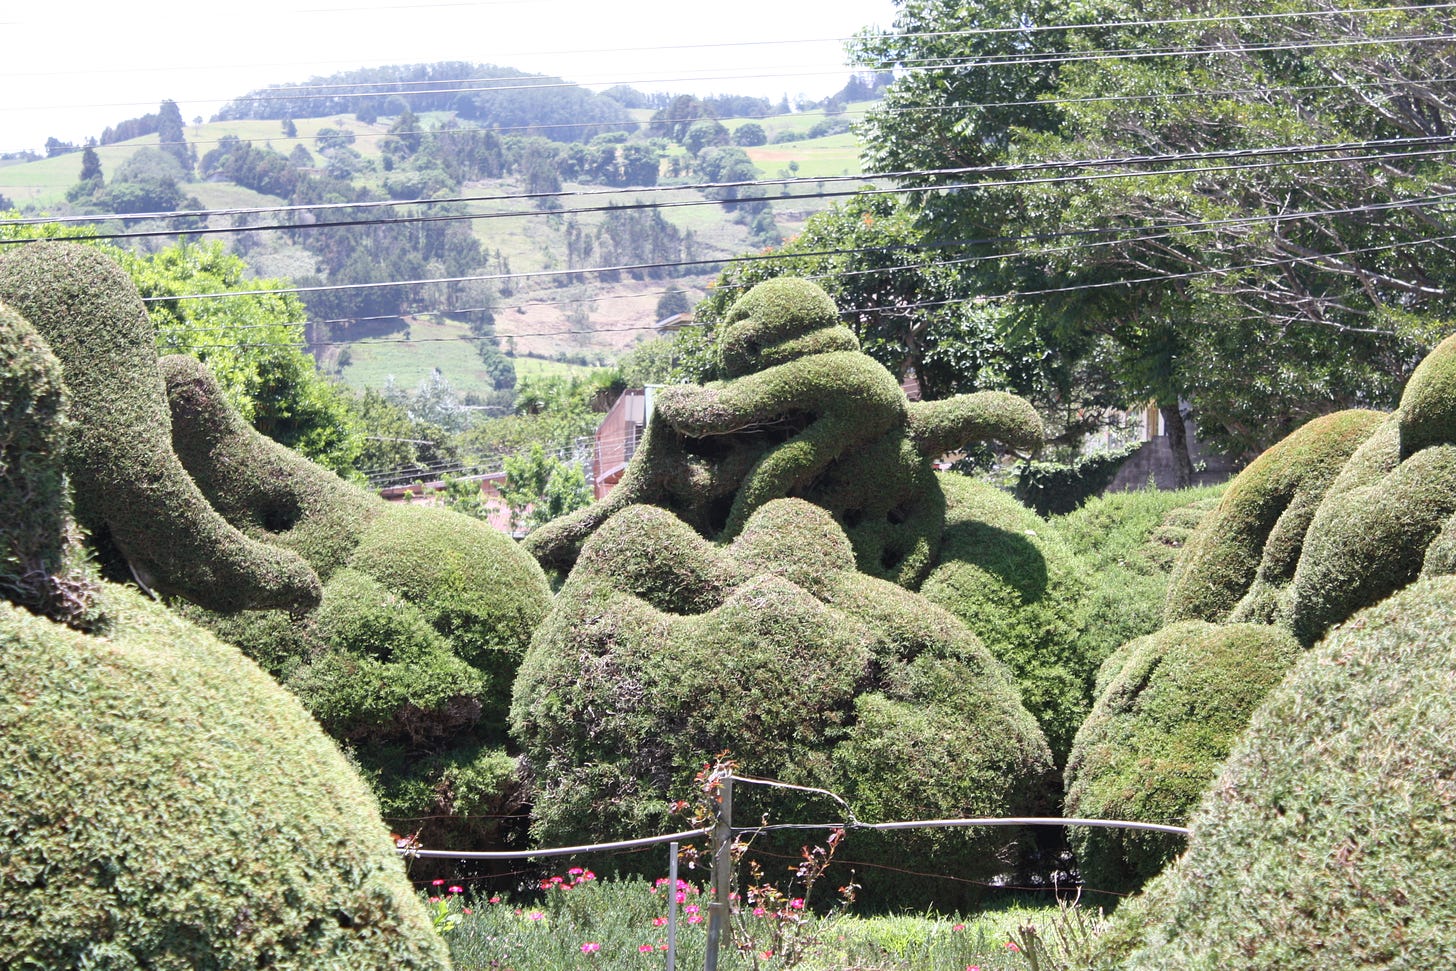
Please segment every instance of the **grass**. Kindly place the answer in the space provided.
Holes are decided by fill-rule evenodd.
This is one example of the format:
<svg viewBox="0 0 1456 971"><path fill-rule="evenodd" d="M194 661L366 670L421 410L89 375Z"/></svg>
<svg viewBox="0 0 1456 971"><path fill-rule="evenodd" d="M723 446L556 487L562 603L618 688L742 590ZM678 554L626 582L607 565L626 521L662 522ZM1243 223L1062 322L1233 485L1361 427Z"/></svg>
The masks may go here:
<svg viewBox="0 0 1456 971"><path fill-rule="evenodd" d="M455 893L444 882L431 890L430 905L447 937L456 971L587 971L591 969L657 969L665 966L667 890L641 879L586 880L569 874L550 890L499 895ZM955 971L975 967L985 971L1011 971L1032 966L1008 944L1014 939L1027 944L1026 926L1043 941L1056 941L1054 928L1062 911L1056 906L1036 906L1012 900L968 917L921 914L867 917L817 914L799 909L787 915L740 916L733 944L724 948L719 966L726 971L796 967L809 971ZM690 884L683 890L678 922L677 967L702 968L706 945L707 894ZM1044 969L1070 967L1054 949L1040 965Z"/></svg>

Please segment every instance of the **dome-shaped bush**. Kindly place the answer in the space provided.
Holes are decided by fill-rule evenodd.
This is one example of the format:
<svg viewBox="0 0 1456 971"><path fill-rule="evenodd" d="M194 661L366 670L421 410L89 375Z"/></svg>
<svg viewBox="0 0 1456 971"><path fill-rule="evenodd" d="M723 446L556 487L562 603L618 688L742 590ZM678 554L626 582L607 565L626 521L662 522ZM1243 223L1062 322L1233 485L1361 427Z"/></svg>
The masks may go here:
<svg viewBox="0 0 1456 971"><path fill-rule="evenodd" d="M367 788L298 702L234 649L131 592L108 586L102 596L109 623L106 638L87 636L0 603L0 831L0 964L9 968L95 967L122 971L295 969L299 971L448 968L446 951L411 888Z"/></svg>
<svg viewBox="0 0 1456 971"><path fill-rule="evenodd" d="M1089 655L1080 640L1085 628L1086 570L1056 534L1056 527L994 486L949 473L940 477L948 501L947 522L939 563L919 589L922 596L959 618L1013 674L1027 708L1039 721L1060 765L1065 759L1078 726L1090 708L1092 683L1101 658Z"/></svg>
<svg viewBox="0 0 1456 971"><path fill-rule="evenodd" d="M1303 657L1257 711L1192 822L1194 834L1186 854L1116 914L1100 966L1121 971L1223 971L1327 971L1331 968L1424 969L1451 967L1456 952L1456 783L1451 779L1456 757L1456 577L1421 581L1351 620Z"/></svg>
<svg viewBox="0 0 1456 971"><path fill-rule="evenodd" d="M1187 620L1132 642L1110 662L1117 670L1105 675L1107 686L1077 734L1068 763L1066 813L1074 817L1181 824L1192 811L1261 700L1302 652L1299 643L1284 629L1263 625L1237 624L1223 626ZM1128 893L1153 876L1185 847L1182 837L1150 831L1078 827L1070 833L1085 886L1101 891Z"/></svg>
<svg viewBox="0 0 1456 971"><path fill-rule="evenodd" d="M651 506L628 506L595 532L532 644L516 684L511 721L534 786L534 833L548 845L639 835L682 825L667 816L668 799L692 797L692 777L705 760L727 749L746 773L835 790L866 820L1016 813L1047 807L1052 760L1005 669L952 617L901 587L855 572L849 544L825 511L799 500L780 500L758 510L732 545L713 547L671 514ZM854 857L875 865L934 853L937 869L983 879L1005 867L994 851L1008 840L1007 832L932 832L884 837L849 833ZM775 821L810 821L838 811L831 803L746 789L737 808L749 820L767 810ZM872 864L855 872L868 894L926 895L926 889Z"/></svg>
<svg viewBox="0 0 1456 971"><path fill-rule="evenodd" d="M1414 371L1403 392L1398 414L1402 458L1406 458L1431 445L1456 444L1456 336L1449 337L1432 350Z"/></svg>

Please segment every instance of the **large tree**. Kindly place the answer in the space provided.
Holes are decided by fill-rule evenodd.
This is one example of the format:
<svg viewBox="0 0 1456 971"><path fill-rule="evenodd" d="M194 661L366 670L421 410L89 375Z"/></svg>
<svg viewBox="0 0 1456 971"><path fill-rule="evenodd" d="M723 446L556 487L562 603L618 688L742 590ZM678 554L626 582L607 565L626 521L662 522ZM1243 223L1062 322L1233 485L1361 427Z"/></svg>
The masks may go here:
<svg viewBox="0 0 1456 971"><path fill-rule="evenodd" d="M1439 203L1451 190L1453 171L1439 142L1451 129L1456 98L1445 10L1326 1L1261 7L1257 17L1228 0L1188 7L1166 0L1131 7L1111 2L1060 9L912 1L903 3L893 36L859 42L860 58L904 72L867 124L868 161L879 170L996 167L907 177L914 185L972 185L920 196L921 224L936 233L984 239L983 293L1026 308L1043 329L1092 348L1119 378L1129 399L1152 397L1172 419L1181 403L1191 404L1203 430L1236 452L1264 447L1313 414L1357 404L1386 405L1450 313L1451 234Z"/></svg>

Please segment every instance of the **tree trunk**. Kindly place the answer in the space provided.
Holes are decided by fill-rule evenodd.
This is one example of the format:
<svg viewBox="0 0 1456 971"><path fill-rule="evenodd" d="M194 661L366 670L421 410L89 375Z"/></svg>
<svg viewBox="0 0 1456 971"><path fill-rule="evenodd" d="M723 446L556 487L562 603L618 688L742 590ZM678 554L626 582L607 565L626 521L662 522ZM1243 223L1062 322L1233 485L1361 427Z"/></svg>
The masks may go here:
<svg viewBox="0 0 1456 971"><path fill-rule="evenodd" d="M1192 484L1193 467L1187 440L1186 430L1179 405L1176 400L1170 403L1159 403L1158 407L1161 414L1174 464L1175 478L1175 487L1179 489L1189 488Z"/></svg>

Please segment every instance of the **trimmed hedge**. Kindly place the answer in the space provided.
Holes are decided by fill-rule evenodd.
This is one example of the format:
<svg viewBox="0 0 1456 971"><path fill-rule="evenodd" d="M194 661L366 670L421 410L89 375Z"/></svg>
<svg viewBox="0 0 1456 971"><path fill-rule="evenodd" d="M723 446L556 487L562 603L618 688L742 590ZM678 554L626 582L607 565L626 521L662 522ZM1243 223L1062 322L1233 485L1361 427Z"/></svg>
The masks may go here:
<svg viewBox="0 0 1456 971"><path fill-rule="evenodd" d="M241 654L135 593L107 585L101 595L110 623L107 638L90 637L0 603L0 793L0 967L93 967L127 971L174 969L447 969L448 954L406 877L368 789L300 705Z"/></svg>
<svg viewBox="0 0 1456 971"><path fill-rule="evenodd" d="M1456 335L1444 340L1418 365L1404 389L1398 414L1402 459L1408 458L1424 448L1435 445L1456 443Z"/></svg>
<svg viewBox="0 0 1456 971"><path fill-rule="evenodd" d="M1386 417L1377 412L1350 410L1316 418L1264 452L1229 484L1217 509L1205 518L1189 541L1169 583L1164 619L1167 624L1188 618L1216 622L1232 619L1270 623L1279 611L1303 549L1315 510L1354 452L1373 435Z"/></svg>
<svg viewBox="0 0 1456 971"><path fill-rule="evenodd" d="M670 510L706 538L723 541L734 537L755 510L776 498L799 497L828 509L851 539L860 570L913 588L934 564L944 523L944 502L930 464L945 451L988 437L1019 447L1036 447L1042 440L1041 422L1029 404L1009 394L985 393L930 403L910 403L891 372L858 350L857 340L839 321L832 302L817 284L783 277L757 285L734 304L719 339L726 381L662 389L642 444L622 480L606 500L535 530L525 544L549 569L569 570L586 538L612 515L631 504L648 503Z"/></svg>
<svg viewBox="0 0 1456 971"><path fill-rule="evenodd" d="M291 552L247 538L214 511L185 472L170 448L170 421L156 361L154 333L136 289L123 270L95 249L68 243L33 243L0 251L0 298L34 325L61 364L70 399L73 428L66 457L77 520L95 536L113 544L138 578L162 593L175 594L222 611L269 607L299 610L316 606L321 593L320 580L304 561Z"/></svg>
<svg viewBox="0 0 1456 971"><path fill-rule="evenodd" d="M922 596L959 618L1014 675L1027 709L1038 719L1059 765L1063 765L1076 731L1091 706L1092 683L1101 659L1084 642L1089 576L1085 566L1058 537L1055 526L995 487L955 473L938 476L948 501L947 523L939 563L919 589Z"/></svg>
<svg viewBox="0 0 1456 971"><path fill-rule="evenodd" d="M1305 656L1259 708L1194 819L1194 836L1186 855L1113 916L1113 930L1102 939L1102 967L1122 971L1200 971L1235 967L1249 971L1326 971L1330 968L1418 969L1450 967L1456 951L1456 789L1450 774L1456 762L1456 578L1424 580L1356 616Z"/></svg>
<svg viewBox="0 0 1456 971"><path fill-rule="evenodd" d="M1182 823L1192 811L1259 703L1303 651L1288 631L1265 625L1237 624L1222 626L1187 620L1130 643L1106 675L1107 686L1076 735L1066 771L1066 814L1076 817ZM1137 889L1184 849L1184 838L1153 832L1076 827L1069 834L1085 886L1101 891L1127 893Z"/></svg>
<svg viewBox="0 0 1456 971"><path fill-rule="evenodd" d="M731 546L714 547L665 510L634 505L613 516L590 540L528 651L516 683L511 723L533 786L534 836L550 845L657 832L681 822L668 819L668 799L693 797L692 775L717 752L730 751L746 773L832 789L847 798L861 820L1046 811L1053 782L1050 752L1005 670L955 618L899 587L855 571L852 546L824 510L799 500L778 500L755 512ZM887 836L849 835L849 853L868 864L855 872L870 897L924 902L929 894L922 881L902 879L883 865L934 855L937 868L975 879L1004 870L997 851L1015 837L1005 832L931 831ZM824 799L745 786L734 798L739 818L804 822L840 812Z"/></svg>
<svg viewBox="0 0 1456 971"><path fill-rule="evenodd" d="M307 559L325 579L321 607L305 618L291 618L279 610L229 618L194 611L191 615L242 648L297 694L333 736L346 743L374 782L389 814L434 846L473 848L500 840L503 823L499 818L520 807L519 786L496 770L504 756L506 714L516 668L551 599L541 568L511 540L477 520L434 507L390 505L257 433L237 415L206 368L189 357L167 357L161 361L172 412L174 446L184 465L219 511L251 536L292 549ZM495 779L503 787L488 797L476 792L481 778Z"/></svg>
<svg viewBox="0 0 1456 971"><path fill-rule="evenodd" d="M1099 677L1093 689L1094 699L1105 686L1101 680L1102 662L1123 644L1159 630L1170 572L1192 532L1218 501L1222 485L1176 491L1144 490L1107 494L1092 499L1077 510L1051 520L1059 536L1082 562L1089 587L1085 598L1086 622L1078 641L1081 652L1099 665Z"/></svg>
<svg viewBox="0 0 1456 971"><path fill-rule="evenodd" d="M68 427L66 394L59 364L39 335L19 314L0 303L0 431L0 510L11 511L0 522L0 596L40 614L84 630L94 622L92 602L96 582L88 572L70 516L70 501L64 469L64 457Z"/></svg>

